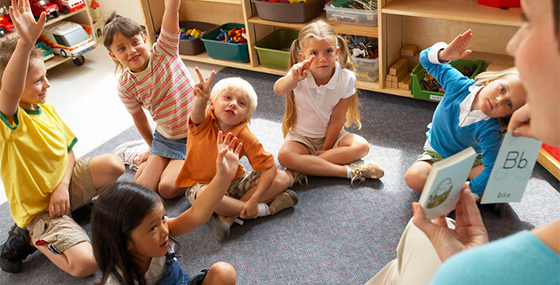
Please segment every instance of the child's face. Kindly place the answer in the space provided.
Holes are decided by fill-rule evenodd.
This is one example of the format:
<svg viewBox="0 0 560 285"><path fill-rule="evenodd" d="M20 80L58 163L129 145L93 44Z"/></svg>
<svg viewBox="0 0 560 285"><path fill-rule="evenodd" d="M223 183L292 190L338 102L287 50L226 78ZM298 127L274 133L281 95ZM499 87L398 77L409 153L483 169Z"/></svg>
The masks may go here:
<svg viewBox="0 0 560 285"><path fill-rule="evenodd" d="M115 60L119 62L133 72L140 72L146 69L149 63L149 47L147 43L147 38L139 34L132 37L128 38L121 33L116 33L113 42L110 47L109 55Z"/></svg>
<svg viewBox="0 0 560 285"><path fill-rule="evenodd" d="M557 80L560 76L560 68L559 37L554 27L555 23L552 0L522 0L521 4L526 19L524 23L507 45L507 52L515 57L515 64L528 92L527 99L531 117L530 128L533 135L549 144L560 144L560 111L560 85Z"/></svg>
<svg viewBox="0 0 560 285"><path fill-rule="evenodd" d="M139 261L149 264L151 258L164 256L167 252L168 242L168 232L167 219L164 215L165 213L163 203L159 202L157 206L145 215L140 225L131 231L129 241L128 239L127 248L131 254Z"/></svg>
<svg viewBox="0 0 560 285"><path fill-rule="evenodd" d="M498 79L488 82L485 87L481 89L477 97L478 107L484 114L490 117L497 118L504 117L511 114L526 103L526 92L521 82L518 78L508 78L506 79Z"/></svg>
<svg viewBox="0 0 560 285"><path fill-rule="evenodd" d="M210 107L216 117L221 130L225 132L226 131L241 123L247 119L246 117L249 111L249 101L246 97L241 94L231 91L227 90L217 96L215 102L210 101Z"/></svg>
<svg viewBox="0 0 560 285"><path fill-rule="evenodd" d="M33 110L37 109L37 104L42 104L46 102L47 90L51 85L46 77L46 69L44 63L41 59L35 58L30 61L25 83L24 89L20 101L19 105L25 109Z"/></svg>
<svg viewBox="0 0 560 285"><path fill-rule="evenodd" d="M304 50L299 56L304 60L308 59L315 55L315 58L309 68L318 85L325 85L332 78L339 51L335 44L325 39L318 39L312 36L307 42L307 44Z"/></svg>

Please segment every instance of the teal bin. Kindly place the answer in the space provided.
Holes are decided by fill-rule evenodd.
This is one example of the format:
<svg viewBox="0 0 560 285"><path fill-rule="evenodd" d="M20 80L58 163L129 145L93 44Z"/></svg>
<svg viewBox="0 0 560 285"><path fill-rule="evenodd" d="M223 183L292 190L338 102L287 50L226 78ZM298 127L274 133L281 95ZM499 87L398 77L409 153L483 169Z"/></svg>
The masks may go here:
<svg viewBox="0 0 560 285"><path fill-rule="evenodd" d="M255 43L254 47L257 51L260 62L263 66L284 70L289 69L289 49L292 43L298 36L299 32L292 30L278 30Z"/></svg>
<svg viewBox="0 0 560 285"><path fill-rule="evenodd" d="M209 56L216 59L231 60L245 63L249 62L249 58L248 47L247 43L238 44L234 43L223 42L216 40L217 36L219 35L222 30L230 30L234 28L242 28L245 26L243 24L231 23L227 23L205 33L201 37L201 39L208 55Z"/></svg>
<svg viewBox="0 0 560 285"><path fill-rule="evenodd" d="M444 95L444 93L423 90L420 81L423 80L427 73L423 67L420 63L411 71L411 91L414 98L436 102L441 101ZM457 60L450 63L450 65L457 69L457 70L462 71L464 67L473 66L477 66L470 78L474 79L474 77L483 71L484 61L480 60L476 61Z"/></svg>

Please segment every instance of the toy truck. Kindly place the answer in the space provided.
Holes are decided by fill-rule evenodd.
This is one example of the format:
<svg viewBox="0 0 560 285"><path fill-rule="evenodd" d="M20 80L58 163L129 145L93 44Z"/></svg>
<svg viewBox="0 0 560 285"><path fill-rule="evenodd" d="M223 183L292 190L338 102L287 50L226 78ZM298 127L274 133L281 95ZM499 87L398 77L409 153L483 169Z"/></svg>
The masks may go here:
<svg viewBox="0 0 560 285"><path fill-rule="evenodd" d="M36 18L40 16L42 12L45 12L47 17L47 21L49 18L54 18L59 16L60 12L57 5L53 3L52 3L48 0L31 0L30 2L31 10L33 14Z"/></svg>
<svg viewBox="0 0 560 285"><path fill-rule="evenodd" d="M4 16L0 16L0 37L4 37L8 32L10 30L14 29L14 26L11 22L9 18L9 15L2 15Z"/></svg>
<svg viewBox="0 0 560 285"><path fill-rule="evenodd" d="M86 7L86 4L81 0L53 0L53 2L57 4L59 9L60 10L64 13L67 14L76 11L85 7Z"/></svg>
<svg viewBox="0 0 560 285"><path fill-rule="evenodd" d="M91 34L92 28L88 26L83 26L77 23L63 20L45 27L39 39L49 45L54 53L64 57L72 57L75 64L79 66L83 64L85 59L82 54L96 47L96 42Z"/></svg>

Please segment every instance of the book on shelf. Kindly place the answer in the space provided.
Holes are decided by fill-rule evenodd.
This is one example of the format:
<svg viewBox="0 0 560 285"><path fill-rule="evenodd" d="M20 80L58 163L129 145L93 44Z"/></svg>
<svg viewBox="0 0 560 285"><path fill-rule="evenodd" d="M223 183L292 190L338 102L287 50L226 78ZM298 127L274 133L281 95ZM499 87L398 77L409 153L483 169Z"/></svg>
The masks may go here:
<svg viewBox="0 0 560 285"><path fill-rule="evenodd" d="M459 198L461 190L464 186L477 155L476 151L471 147L466 149L443 160L433 163L422 192L418 202L422 207L428 219L433 219L447 214L455 208Z"/></svg>
<svg viewBox="0 0 560 285"><path fill-rule="evenodd" d="M542 142L532 138L522 137L513 137L511 131L505 135L499 151L483 195L480 204L495 203L520 202L535 164Z"/></svg>

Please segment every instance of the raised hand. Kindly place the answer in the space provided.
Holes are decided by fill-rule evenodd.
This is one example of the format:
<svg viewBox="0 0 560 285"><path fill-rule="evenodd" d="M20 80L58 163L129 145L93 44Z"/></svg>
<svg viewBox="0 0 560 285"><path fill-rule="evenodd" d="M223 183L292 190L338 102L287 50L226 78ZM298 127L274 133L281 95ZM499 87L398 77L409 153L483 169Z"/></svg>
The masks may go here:
<svg viewBox="0 0 560 285"><path fill-rule="evenodd" d="M534 137L531 130L530 126L531 120L531 115L530 106L527 102L526 104L515 111L511 117L508 127L508 131L513 130L512 135L517 136Z"/></svg>
<svg viewBox="0 0 560 285"><path fill-rule="evenodd" d="M46 15L43 11L40 16L38 21L36 21L30 9L29 0L11 0L11 5L9 9L10 16L21 41L28 45L34 45L41 33L44 27L46 20Z"/></svg>
<svg viewBox="0 0 560 285"><path fill-rule="evenodd" d="M292 78L298 82L304 79L308 76L308 71L311 64L314 60L316 56L312 56L312 57L299 63L295 64L291 67L290 71L292 75Z"/></svg>
<svg viewBox="0 0 560 285"><path fill-rule="evenodd" d="M472 32L470 29L459 35L443 50L439 54L439 61L451 61L455 60L460 59L472 53L472 50L465 49L472 38Z"/></svg>
<svg viewBox="0 0 560 285"><path fill-rule="evenodd" d="M205 79L202 74L198 67L195 67L195 70L198 76L199 80L199 81L194 87L194 94L195 96L200 98L201 99L208 100L210 97L210 87L213 81L214 76L216 71L212 71L210 75L208 80L205 80Z"/></svg>
<svg viewBox="0 0 560 285"><path fill-rule="evenodd" d="M478 209L468 186L465 186L461 191L460 198L456 208L456 218L455 229L449 229L444 215L432 221L426 219L425 214L421 206L417 203L413 203L413 223L423 232L424 232L433 245L439 257L442 262L455 254L464 250L482 245L488 242L488 235L483 223Z"/></svg>
<svg viewBox="0 0 560 285"><path fill-rule="evenodd" d="M218 153L216 163L216 175L219 175L231 181L235 176L237 169L239 165L240 153L243 145L244 144L240 142L237 144L238 139L229 133L224 137L223 133L220 130L218 134L217 143ZM238 147L235 147L236 143Z"/></svg>

